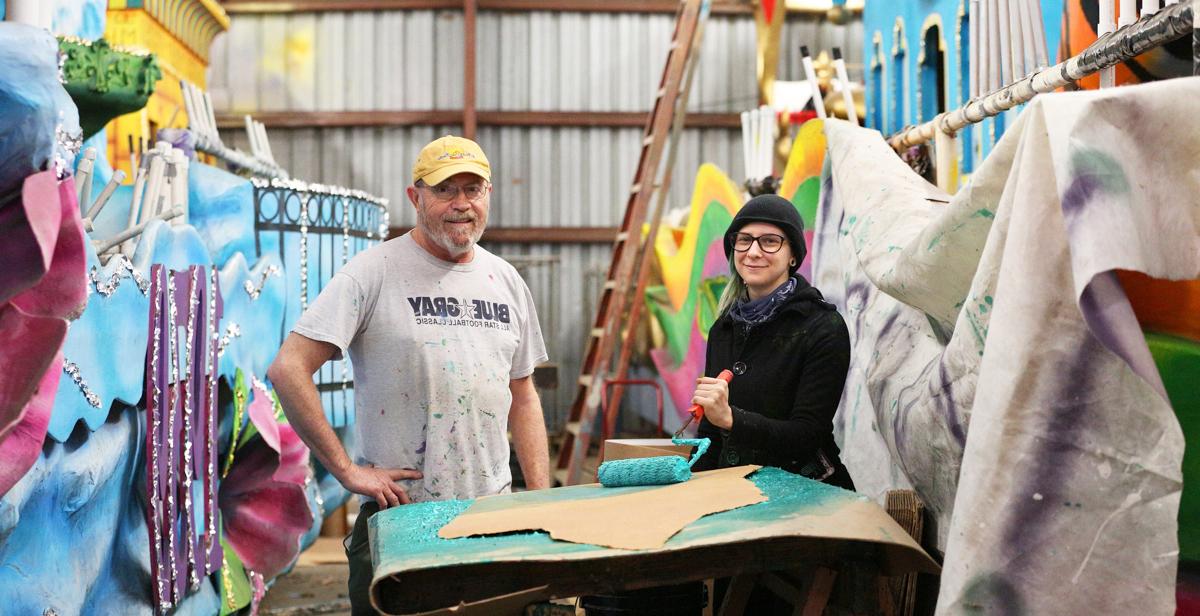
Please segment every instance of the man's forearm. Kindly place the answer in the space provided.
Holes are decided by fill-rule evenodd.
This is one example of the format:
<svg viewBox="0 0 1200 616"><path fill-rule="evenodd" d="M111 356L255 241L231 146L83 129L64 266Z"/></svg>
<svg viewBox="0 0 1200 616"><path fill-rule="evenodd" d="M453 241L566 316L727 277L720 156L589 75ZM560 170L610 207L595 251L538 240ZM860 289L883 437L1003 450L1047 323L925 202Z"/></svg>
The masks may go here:
<svg viewBox="0 0 1200 616"><path fill-rule="evenodd" d="M533 490L550 488L548 440L539 397L530 382L514 388L513 402L510 411L510 428L512 433L513 443L527 488Z"/></svg>
<svg viewBox="0 0 1200 616"><path fill-rule="evenodd" d="M344 472L351 466L351 462L339 438L325 417L318 392L310 377L290 371L285 371L272 377L275 388L289 423L325 468L340 480Z"/></svg>

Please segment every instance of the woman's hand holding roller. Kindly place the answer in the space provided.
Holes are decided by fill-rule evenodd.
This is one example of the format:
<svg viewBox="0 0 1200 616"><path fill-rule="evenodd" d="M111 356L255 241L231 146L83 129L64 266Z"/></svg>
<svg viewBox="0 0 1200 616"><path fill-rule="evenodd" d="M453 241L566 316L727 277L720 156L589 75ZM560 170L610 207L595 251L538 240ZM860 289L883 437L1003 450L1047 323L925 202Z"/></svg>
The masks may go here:
<svg viewBox="0 0 1200 616"><path fill-rule="evenodd" d="M703 407L705 416L709 422L719 428L729 430L733 424L732 410L728 402L728 383L721 379L708 377L702 377L697 380L697 384L692 403Z"/></svg>

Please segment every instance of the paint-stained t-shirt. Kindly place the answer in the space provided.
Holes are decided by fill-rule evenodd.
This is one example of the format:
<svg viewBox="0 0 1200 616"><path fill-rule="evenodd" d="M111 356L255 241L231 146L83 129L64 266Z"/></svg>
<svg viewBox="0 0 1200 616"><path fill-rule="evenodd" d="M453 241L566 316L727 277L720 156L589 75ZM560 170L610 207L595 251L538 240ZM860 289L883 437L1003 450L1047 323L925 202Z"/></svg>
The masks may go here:
<svg viewBox="0 0 1200 616"><path fill-rule="evenodd" d="M336 274L292 329L302 336L336 345L353 363L356 421L361 453L355 462L386 468L409 468L421 470L424 479L399 482L415 501L462 499L508 492L511 484L507 431L511 380L528 376L547 356L531 293L517 271L502 259L477 246L471 263L447 263L426 252L407 234L358 254Z"/></svg>

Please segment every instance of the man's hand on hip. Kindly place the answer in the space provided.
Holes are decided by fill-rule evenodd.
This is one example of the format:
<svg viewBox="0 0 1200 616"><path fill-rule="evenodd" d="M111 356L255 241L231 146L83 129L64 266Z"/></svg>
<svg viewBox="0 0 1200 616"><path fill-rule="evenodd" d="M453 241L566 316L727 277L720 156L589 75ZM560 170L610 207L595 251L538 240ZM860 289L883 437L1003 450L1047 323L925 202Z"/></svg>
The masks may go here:
<svg viewBox="0 0 1200 616"><path fill-rule="evenodd" d="M382 509L412 502L405 489L396 483L397 480L412 479L422 479L422 472L411 469L389 469L353 464L346 471L343 477L338 477L341 484L351 492L373 498Z"/></svg>

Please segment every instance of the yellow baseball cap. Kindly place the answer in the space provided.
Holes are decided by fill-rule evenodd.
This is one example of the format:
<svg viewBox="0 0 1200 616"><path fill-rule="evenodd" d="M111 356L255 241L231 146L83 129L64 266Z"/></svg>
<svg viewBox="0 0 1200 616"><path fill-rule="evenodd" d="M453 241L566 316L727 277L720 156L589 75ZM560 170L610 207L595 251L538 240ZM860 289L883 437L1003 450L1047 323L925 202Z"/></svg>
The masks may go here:
<svg viewBox="0 0 1200 616"><path fill-rule="evenodd" d="M447 135L433 141L422 148L414 164L412 174L413 184L422 179L425 184L432 186L440 183L450 177L459 173L471 173L490 181L490 165L483 151L476 142L462 137Z"/></svg>

